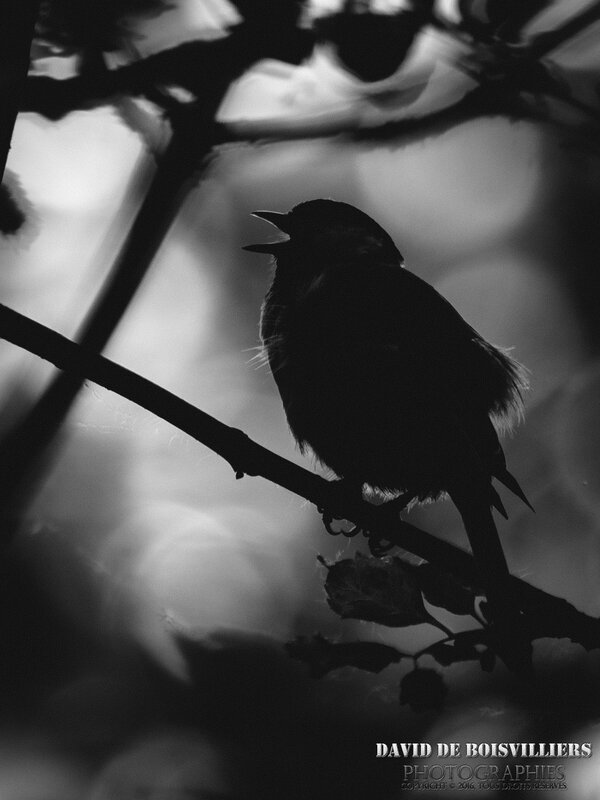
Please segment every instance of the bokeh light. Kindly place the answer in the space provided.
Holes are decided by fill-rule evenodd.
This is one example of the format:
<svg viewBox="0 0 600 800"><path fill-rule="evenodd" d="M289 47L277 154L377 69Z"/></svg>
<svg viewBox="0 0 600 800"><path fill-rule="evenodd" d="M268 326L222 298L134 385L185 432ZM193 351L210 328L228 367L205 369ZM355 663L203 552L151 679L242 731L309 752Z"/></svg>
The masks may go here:
<svg viewBox="0 0 600 800"><path fill-rule="evenodd" d="M224 148L189 195L106 353L298 464L316 466L294 448L270 373L255 365L260 305L269 281L268 261L239 250L264 232L250 213L257 208L287 209L304 199L327 196L353 203L377 218L394 237L410 268L433 284L491 341L509 347L532 370L526 424L506 442L507 460L537 507L535 516L507 497L510 521L498 523L511 568L518 575L598 615L600 483L598 324L594 316L598 237L585 216L600 206L597 157L567 146L553 128L490 117L399 142L301 141ZM426 627L393 630L336 618L325 604L317 556L352 555L356 546L326 537L317 513L300 499L256 477L236 481L229 465L172 427L106 390L86 383L70 416L56 458L42 480L17 544L34 615L43 607L58 666L46 670L47 645L40 632L40 661L18 700L35 695L34 707L12 712L0 739L0 797L13 800L233 797L227 773L245 747L260 766L260 744L243 725L247 696L220 722L206 697L198 726L190 724L189 667L176 640L187 633L197 640L216 630L243 631L252 657L270 668L264 634L280 642L319 630L334 638L362 638L417 650L438 633ZM26 246L2 251L1 301L72 337L84 318L126 234L155 168L140 139L111 107L73 113L52 125L29 113L18 120L9 162L35 210L38 235ZM342 673L307 688L304 673L279 652L273 658L301 724L293 767L298 778L325 745L319 727L338 742L320 758L323 776L381 735L440 741L542 740L547 735L595 741L599 703L595 657L562 640L535 645L545 670L535 699L523 697L502 666L492 677L465 663L450 668L451 697L444 713L419 717L397 706L398 672L370 676ZM438 108L462 96L472 83L448 64L455 52L440 33L426 32L405 72L365 91L321 49L301 67L263 61L233 87L220 111L221 119L303 117L353 109L361 119L397 117ZM181 2L172 13L146 22L139 52L151 52L197 35L219 35L235 15L229 4ZM0 360L5 427L36 396L53 372L48 365L2 342ZM414 523L465 546L460 520L447 502L411 511ZM556 56L586 93L598 62L587 39ZM599 778L592 761L569 766L570 798L596 798ZM291 725L269 706L259 734L282 760ZM377 93L414 88L422 78L430 82L407 103L382 109ZM579 683L570 700L554 710L543 691L561 693L572 669ZM239 696L207 668L219 702ZM541 30L566 15L564 0L537 23ZM225 639L219 652L244 665L236 644ZM27 653L28 635L17 618L14 636ZM380 778L393 793L395 777Z"/></svg>

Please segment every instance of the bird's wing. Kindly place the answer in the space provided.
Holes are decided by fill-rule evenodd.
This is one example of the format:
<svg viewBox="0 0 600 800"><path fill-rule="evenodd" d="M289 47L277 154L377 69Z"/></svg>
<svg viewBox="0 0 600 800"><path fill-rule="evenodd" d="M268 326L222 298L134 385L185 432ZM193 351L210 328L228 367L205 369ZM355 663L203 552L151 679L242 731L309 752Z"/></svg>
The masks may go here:
<svg viewBox="0 0 600 800"><path fill-rule="evenodd" d="M520 396L527 384L523 368L501 350L483 339L461 316L457 310L429 284L407 270L379 265L374 268L379 274L376 281L368 283L375 291L364 286L361 292L366 318L377 313L378 322L371 336L363 324L363 341L370 341L373 354L377 350L378 367L389 370L392 385L398 385L400 391L417 393L419 402L429 407L427 412L438 418L446 433L460 448L466 461L461 470L488 479L491 474L531 507L520 485L507 469L503 451L490 416L498 418L512 410L520 411ZM502 514L506 513L497 494L492 490L491 502ZM412 389L406 384L411 380L419 384Z"/></svg>
<svg viewBox="0 0 600 800"><path fill-rule="evenodd" d="M525 370L503 350L487 342L466 322L455 308L429 284L399 265L377 264L354 272L352 292L356 294L355 304L363 310L353 316L360 320L357 332L363 340L389 344L398 348L401 363L432 372L435 377L434 384L443 384L456 399L459 406L492 414L501 422L514 411L519 412L521 405L521 393L527 386Z"/></svg>

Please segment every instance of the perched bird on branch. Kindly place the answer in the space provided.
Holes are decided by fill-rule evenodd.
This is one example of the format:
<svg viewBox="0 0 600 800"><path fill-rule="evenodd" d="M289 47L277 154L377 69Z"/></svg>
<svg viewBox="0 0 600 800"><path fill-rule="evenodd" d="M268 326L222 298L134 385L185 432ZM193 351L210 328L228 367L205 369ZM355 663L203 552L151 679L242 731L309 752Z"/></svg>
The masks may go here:
<svg viewBox="0 0 600 800"><path fill-rule="evenodd" d="M261 338L282 399L289 426L301 448L310 447L320 461L332 469L350 489L359 492L365 484L383 491L402 492L402 502L434 500L447 493L460 511L494 619L517 619L518 609L509 609L509 573L490 508L506 513L492 482L494 477L530 505L516 480L508 471L497 433L508 428L522 413L522 393L527 387L526 370L503 349L492 345L479 335L434 288L405 268L402 255L386 231L369 216L353 206L324 198L300 203L288 213L260 211L254 215L271 223L290 238L244 249L274 255L275 272L262 309Z"/></svg>

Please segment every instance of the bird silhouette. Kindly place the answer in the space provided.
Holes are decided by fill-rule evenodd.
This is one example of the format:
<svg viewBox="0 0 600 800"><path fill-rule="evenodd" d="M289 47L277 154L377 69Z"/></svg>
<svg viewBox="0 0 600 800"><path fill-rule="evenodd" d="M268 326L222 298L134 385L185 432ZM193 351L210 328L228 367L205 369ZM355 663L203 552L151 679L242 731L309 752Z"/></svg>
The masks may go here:
<svg viewBox="0 0 600 800"><path fill-rule="evenodd" d="M514 622L519 612L510 596L509 573L492 514L492 506L507 515L491 479L497 479L530 506L518 482L509 472L498 436L522 416L522 394L527 387L527 371L506 350L486 342L432 286L405 268L403 257L387 232L367 214L348 204L328 199L317 199L298 204L288 213L261 211L254 213L288 235L288 239L245 247L249 251L274 255L275 272L262 308L260 330L263 346L282 400L290 429L303 451L308 447L349 486L360 492L365 485L384 492L402 493L402 502L434 500L448 494L461 515L493 616Z"/></svg>

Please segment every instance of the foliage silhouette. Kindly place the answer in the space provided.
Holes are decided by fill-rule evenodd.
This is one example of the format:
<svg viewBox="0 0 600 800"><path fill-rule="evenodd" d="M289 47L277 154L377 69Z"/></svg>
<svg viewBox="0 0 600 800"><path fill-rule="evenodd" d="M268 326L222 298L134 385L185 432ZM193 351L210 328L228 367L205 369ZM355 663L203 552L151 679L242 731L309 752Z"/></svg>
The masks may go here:
<svg viewBox="0 0 600 800"><path fill-rule="evenodd" d="M36 30L36 39L49 45L52 53L64 55L85 51L91 48L100 52L107 52L120 49L124 38L134 35L132 18L137 18L157 16L172 7L166 0L84 0L41 0Z"/></svg>
<svg viewBox="0 0 600 800"><path fill-rule="evenodd" d="M309 666L311 677L320 678L332 671L348 666L372 672L379 672L391 664L399 662L402 657L410 657L402 654L394 647L375 642L358 641L333 643L318 634L311 638L301 637L294 641L287 644L287 651L294 658L304 662Z"/></svg>
<svg viewBox="0 0 600 800"><path fill-rule="evenodd" d="M441 675L436 670L418 668L403 677L400 687L400 703L409 705L413 710L418 712L434 710L438 710L442 707L447 688Z"/></svg>

